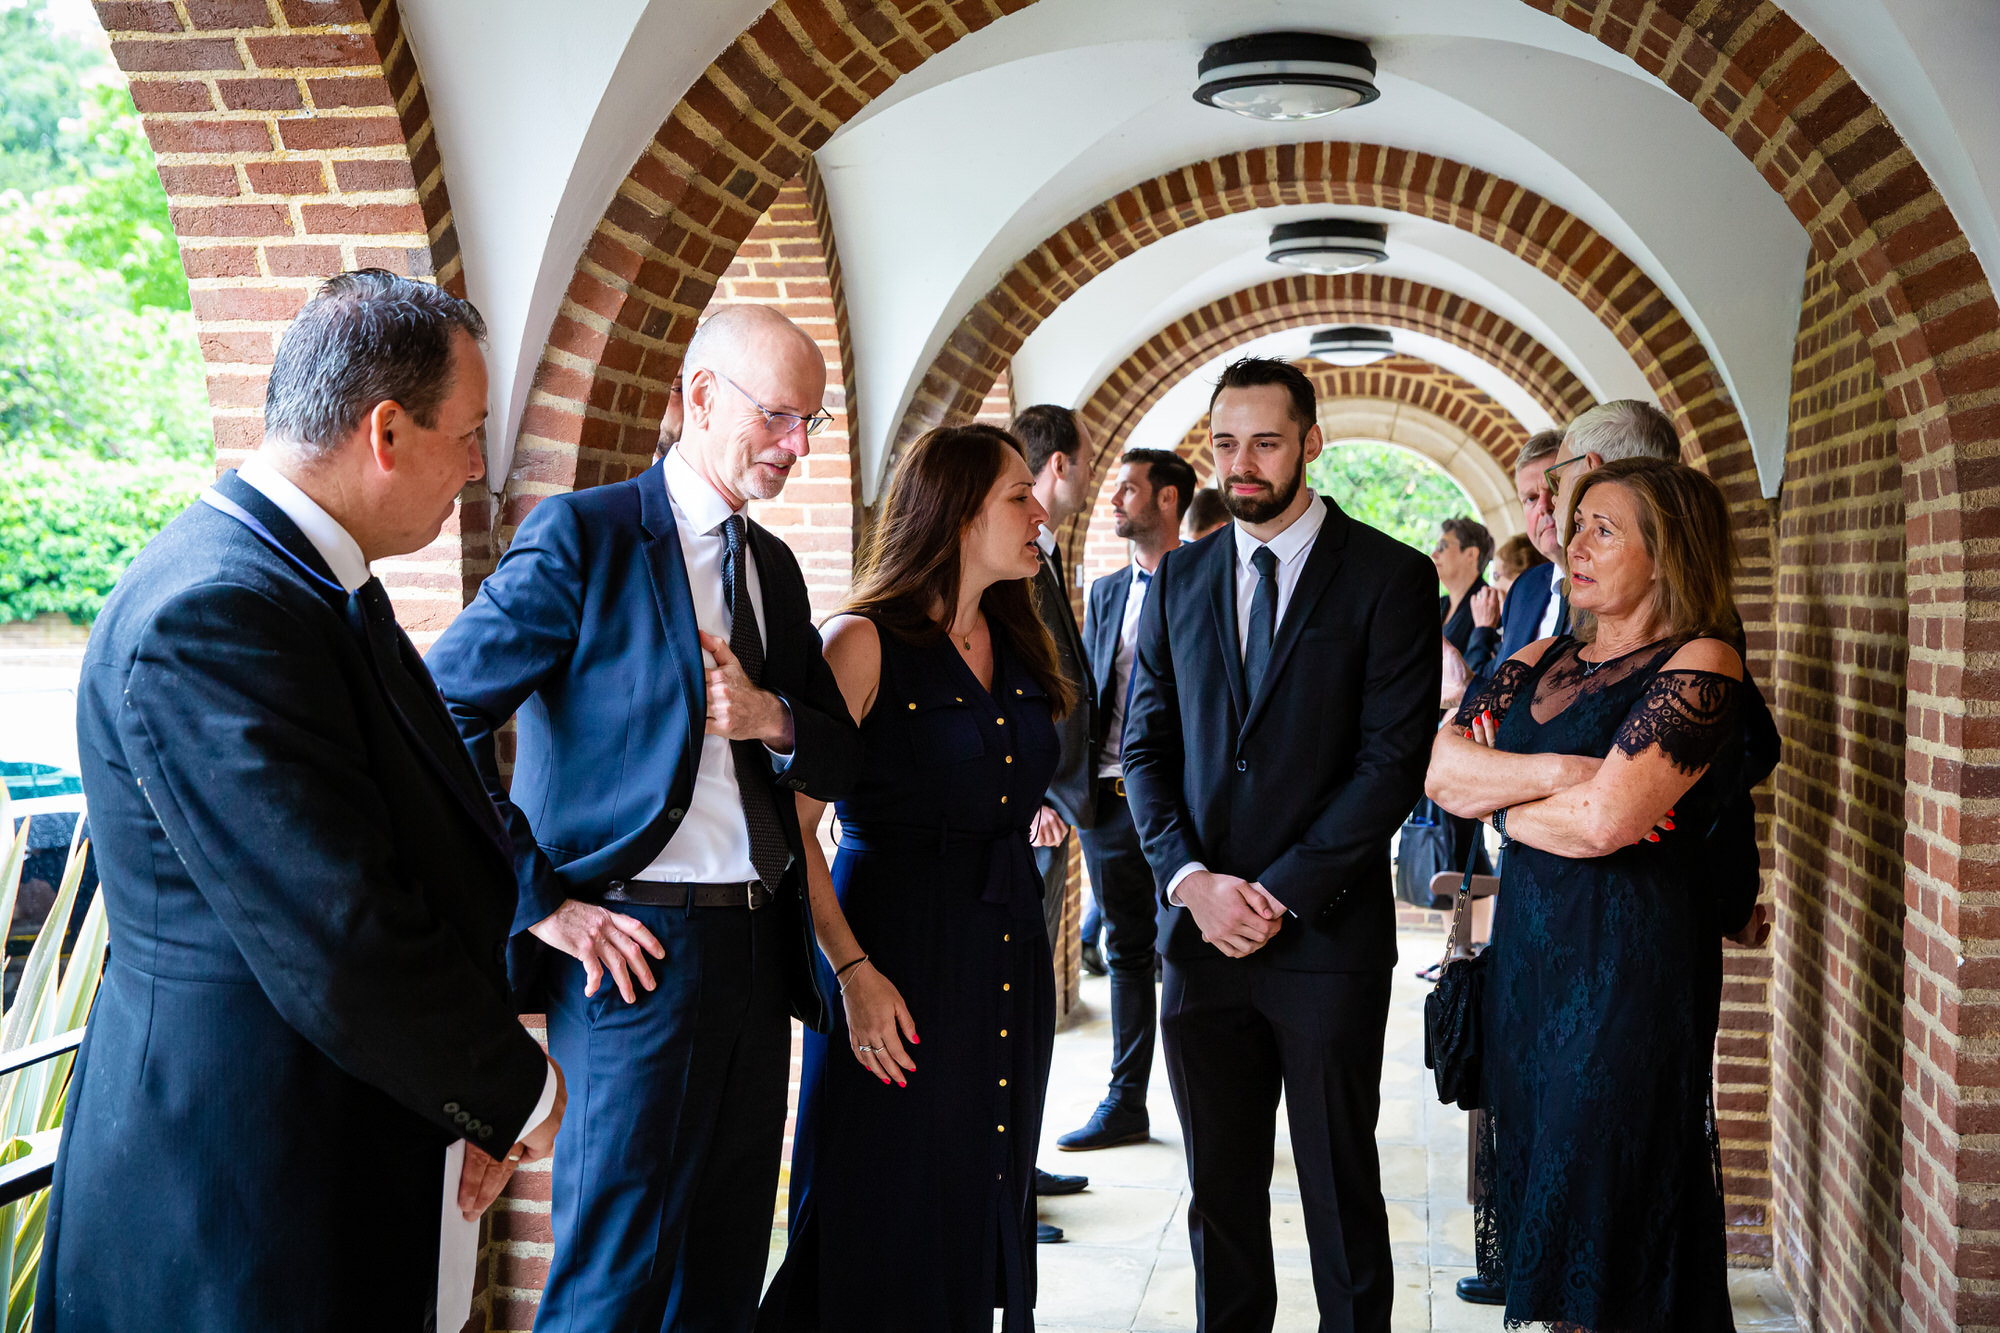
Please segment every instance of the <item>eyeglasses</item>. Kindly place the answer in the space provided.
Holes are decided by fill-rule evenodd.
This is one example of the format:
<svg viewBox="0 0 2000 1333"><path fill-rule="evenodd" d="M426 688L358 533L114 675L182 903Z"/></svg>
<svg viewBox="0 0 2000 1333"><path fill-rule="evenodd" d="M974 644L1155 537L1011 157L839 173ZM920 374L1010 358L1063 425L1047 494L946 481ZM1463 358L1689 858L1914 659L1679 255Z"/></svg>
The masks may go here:
<svg viewBox="0 0 2000 1333"><path fill-rule="evenodd" d="M761 415L767 429L774 435L782 438L801 428L806 436L812 436L824 429L833 420L832 415L823 408L808 415L777 411L767 408L727 376L718 371L712 371L716 378L721 379L745 398Z"/></svg>
<svg viewBox="0 0 2000 1333"><path fill-rule="evenodd" d="M1544 480L1552 499L1559 490L1561 484L1559 474L1564 470L1583 460L1584 455L1579 455L1547 468L1543 474Z"/></svg>

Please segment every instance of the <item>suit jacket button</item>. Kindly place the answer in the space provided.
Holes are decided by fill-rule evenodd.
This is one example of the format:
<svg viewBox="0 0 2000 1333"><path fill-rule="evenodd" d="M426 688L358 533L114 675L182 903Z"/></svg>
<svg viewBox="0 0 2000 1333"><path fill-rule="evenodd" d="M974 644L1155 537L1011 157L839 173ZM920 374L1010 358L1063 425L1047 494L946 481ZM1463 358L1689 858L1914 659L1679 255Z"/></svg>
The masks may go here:
<svg viewBox="0 0 2000 1333"><path fill-rule="evenodd" d="M478 1132L479 1138L483 1140L490 1139L492 1134L492 1127L488 1125L480 1128Z"/></svg>
<svg viewBox="0 0 2000 1333"><path fill-rule="evenodd" d="M481 1122L475 1118L467 1121L464 1127L468 1133L476 1133L481 1127Z"/></svg>
<svg viewBox="0 0 2000 1333"><path fill-rule="evenodd" d="M1237 759L1235 767L1239 773L1247 771L1247 761L1242 759Z"/></svg>
<svg viewBox="0 0 2000 1333"><path fill-rule="evenodd" d="M683 808L673 808L668 811L668 817L671 822L678 822L684 818L685 812Z"/></svg>
<svg viewBox="0 0 2000 1333"><path fill-rule="evenodd" d="M466 1125L471 1118L468 1112L460 1110L453 1117L455 1123L460 1126Z"/></svg>
<svg viewBox="0 0 2000 1333"><path fill-rule="evenodd" d="M456 1114L460 1109L459 1104L455 1102L446 1102L442 1108L444 1113L448 1116Z"/></svg>

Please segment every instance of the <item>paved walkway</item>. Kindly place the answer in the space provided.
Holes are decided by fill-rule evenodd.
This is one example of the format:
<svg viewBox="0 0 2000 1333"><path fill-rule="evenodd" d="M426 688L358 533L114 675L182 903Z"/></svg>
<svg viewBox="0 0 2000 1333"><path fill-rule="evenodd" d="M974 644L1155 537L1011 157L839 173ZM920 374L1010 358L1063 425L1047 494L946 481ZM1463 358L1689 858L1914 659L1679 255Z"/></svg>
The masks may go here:
<svg viewBox="0 0 2000 1333"><path fill-rule="evenodd" d="M1101 1095L1109 1060L1108 981L1085 978L1083 1019L1058 1037L1041 1162L1045 1169L1089 1174L1092 1188L1082 1195L1043 1201L1042 1217L1066 1228L1068 1244L1040 1247L1041 1286L1036 1325L1046 1333L1102 1333L1194 1329L1194 1284L1186 1230L1186 1188L1179 1132L1163 1071L1156 1068L1150 1106L1155 1138L1150 1143L1085 1154L1059 1153L1055 1137L1082 1124ZM1392 1004L1383 1082L1384 1108L1378 1132L1397 1268L1395 1327L1399 1330L1501 1330L1499 1309L1464 1305L1452 1292L1454 1281L1471 1272L1472 1217L1465 1200L1465 1114L1437 1103L1422 1061L1421 1007L1425 988L1410 972L1439 948L1435 936L1405 935ZM1280 1292L1279 1332L1317 1330L1300 1204L1281 1111L1272 1213ZM1732 1285L1739 1333L1794 1330L1789 1301L1768 1270L1733 1270Z"/></svg>

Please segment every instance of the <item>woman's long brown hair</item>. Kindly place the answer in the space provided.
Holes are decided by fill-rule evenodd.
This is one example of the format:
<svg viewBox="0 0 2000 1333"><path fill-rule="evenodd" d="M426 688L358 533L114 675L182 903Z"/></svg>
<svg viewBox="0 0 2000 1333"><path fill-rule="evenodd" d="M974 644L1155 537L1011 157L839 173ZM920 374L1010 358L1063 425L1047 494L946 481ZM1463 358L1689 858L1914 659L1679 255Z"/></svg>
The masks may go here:
<svg viewBox="0 0 2000 1333"><path fill-rule="evenodd" d="M909 643L928 644L944 639L958 603L962 580L961 541L981 511L1010 453L1020 456L1020 444L1006 431L984 424L932 429L910 446L899 463L844 613L862 614ZM1076 702L1076 689L1059 670L1054 646L1035 608L1033 579L997 581L982 593L980 607L1048 696L1055 716L1065 715ZM946 621L940 624L932 608L945 607Z"/></svg>

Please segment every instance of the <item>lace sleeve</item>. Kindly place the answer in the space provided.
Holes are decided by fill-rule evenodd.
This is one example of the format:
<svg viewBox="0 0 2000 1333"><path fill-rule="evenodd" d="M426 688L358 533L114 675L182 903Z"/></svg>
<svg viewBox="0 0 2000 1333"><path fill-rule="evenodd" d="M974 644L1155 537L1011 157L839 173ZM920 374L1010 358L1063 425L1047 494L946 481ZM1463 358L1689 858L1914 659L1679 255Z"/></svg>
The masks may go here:
<svg viewBox="0 0 2000 1333"><path fill-rule="evenodd" d="M1700 670L1675 669L1658 672L1618 729L1613 745L1630 758L1656 745L1682 773L1697 774L1711 763L1736 729L1741 682L1726 675Z"/></svg>
<svg viewBox="0 0 2000 1333"><path fill-rule="evenodd" d="M1510 658L1499 666L1493 675L1482 681L1475 682L1475 688L1468 692L1452 725L1462 729L1470 726L1471 719L1483 711L1492 711L1496 721L1504 717L1514 700L1522 683L1534 668L1528 663Z"/></svg>

